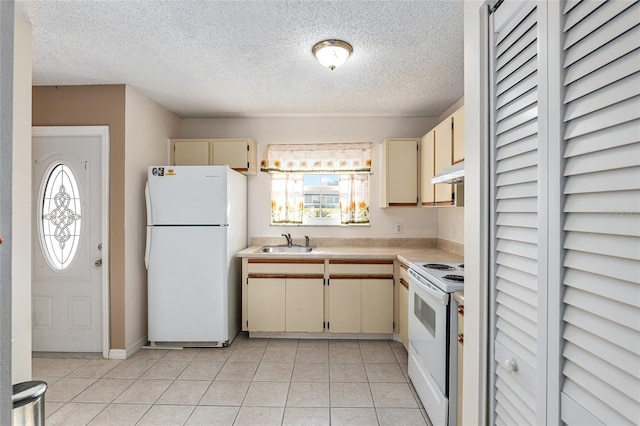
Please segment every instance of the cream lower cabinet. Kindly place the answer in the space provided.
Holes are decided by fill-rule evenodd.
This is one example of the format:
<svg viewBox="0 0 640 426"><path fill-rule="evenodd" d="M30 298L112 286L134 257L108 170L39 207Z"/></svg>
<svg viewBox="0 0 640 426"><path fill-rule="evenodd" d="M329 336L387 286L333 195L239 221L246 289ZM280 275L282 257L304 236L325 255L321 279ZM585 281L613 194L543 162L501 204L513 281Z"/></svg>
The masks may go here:
<svg viewBox="0 0 640 426"><path fill-rule="evenodd" d="M248 299L248 321L247 326L249 331L276 332L285 332L286 318L285 310L286 302L286 282L285 278L249 278L247 283Z"/></svg>
<svg viewBox="0 0 640 426"><path fill-rule="evenodd" d="M328 308L328 331L332 333L393 333L393 262L366 262L348 263L348 261L338 261L330 260L329 265Z"/></svg>
<svg viewBox="0 0 640 426"><path fill-rule="evenodd" d="M394 330L394 261L354 261L328 260L329 279L325 279L325 260L315 259L302 260L264 259L243 259L243 281L242 310L243 330L251 332L298 333L349 333L392 334Z"/></svg>
<svg viewBox="0 0 640 426"><path fill-rule="evenodd" d="M286 278L285 293L285 331L290 332L323 332L324 328L324 305L323 301L324 291L324 279L320 278Z"/></svg>
<svg viewBox="0 0 640 426"><path fill-rule="evenodd" d="M248 308L247 327L248 331L273 332L322 332L324 327L323 320L323 298L324 280L320 278L248 278L247 288L248 294Z"/></svg>
<svg viewBox="0 0 640 426"><path fill-rule="evenodd" d="M335 278L330 280L329 291L329 318L328 331L335 333L360 333L362 328L362 320L361 316L362 308L362 284L360 279L344 278Z"/></svg>
<svg viewBox="0 0 640 426"><path fill-rule="evenodd" d="M367 278L361 280L362 286L362 333L393 333L393 278Z"/></svg>
<svg viewBox="0 0 640 426"><path fill-rule="evenodd" d="M393 278L331 278L329 288L329 322L328 331L332 333L393 333Z"/></svg>
<svg viewBox="0 0 640 426"><path fill-rule="evenodd" d="M409 310L409 287L408 266L404 264L400 265L398 292L398 331L401 341L408 351L408 332Z"/></svg>
<svg viewBox="0 0 640 426"><path fill-rule="evenodd" d="M257 259L243 259L243 279L242 312L243 330L253 332L322 332L324 320L324 260L315 259L303 260Z"/></svg>

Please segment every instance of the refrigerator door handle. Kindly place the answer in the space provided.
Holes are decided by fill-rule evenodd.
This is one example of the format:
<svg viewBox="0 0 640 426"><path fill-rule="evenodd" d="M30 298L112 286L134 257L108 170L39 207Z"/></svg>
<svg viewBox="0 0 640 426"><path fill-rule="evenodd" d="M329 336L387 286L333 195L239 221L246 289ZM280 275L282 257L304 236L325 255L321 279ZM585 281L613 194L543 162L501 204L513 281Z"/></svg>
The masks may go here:
<svg viewBox="0 0 640 426"><path fill-rule="evenodd" d="M151 201L149 191L149 185L148 180L145 185L145 193L146 207L147 221L147 225L151 225Z"/></svg>
<svg viewBox="0 0 640 426"><path fill-rule="evenodd" d="M144 260L145 262L145 267L148 271L149 267L149 260L151 244L151 237L152 227L148 226L147 225L146 238L146 243Z"/></svg>

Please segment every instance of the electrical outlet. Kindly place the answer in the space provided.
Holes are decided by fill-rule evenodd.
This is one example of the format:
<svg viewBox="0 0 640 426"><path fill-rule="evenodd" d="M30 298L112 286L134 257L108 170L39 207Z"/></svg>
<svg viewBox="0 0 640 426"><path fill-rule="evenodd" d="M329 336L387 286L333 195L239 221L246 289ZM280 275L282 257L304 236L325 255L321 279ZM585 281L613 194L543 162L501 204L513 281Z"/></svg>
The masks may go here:
<svg viewBox="0 0 640 426"><path fill-rule="evenodd" d="M456 237L456 227L454 224L451 228L451 237L454 238Z"/></svg>
<svg viewBox="0 0 640 426"><path fill-rule="evenodd" d="M395 233L398 234L402 234L403 232L403 224L401 223L396 223L395 226Z"/></svg>

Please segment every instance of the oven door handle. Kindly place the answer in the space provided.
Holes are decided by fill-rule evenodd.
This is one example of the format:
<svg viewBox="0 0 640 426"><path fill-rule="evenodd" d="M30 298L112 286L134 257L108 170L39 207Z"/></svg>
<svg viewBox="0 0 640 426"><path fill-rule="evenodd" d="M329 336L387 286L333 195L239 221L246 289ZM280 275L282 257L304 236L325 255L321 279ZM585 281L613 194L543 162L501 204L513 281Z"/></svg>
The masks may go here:
<svg viewBox="0 0 640 426"><path fill-rule="evenodd" d="M447 305L448 303L447 293L441 291L441 290L434 288L431 284L425 283L419 281L413 277L409 279L414 282L418 287L426 292L439 301L442 305Z"/></svg>

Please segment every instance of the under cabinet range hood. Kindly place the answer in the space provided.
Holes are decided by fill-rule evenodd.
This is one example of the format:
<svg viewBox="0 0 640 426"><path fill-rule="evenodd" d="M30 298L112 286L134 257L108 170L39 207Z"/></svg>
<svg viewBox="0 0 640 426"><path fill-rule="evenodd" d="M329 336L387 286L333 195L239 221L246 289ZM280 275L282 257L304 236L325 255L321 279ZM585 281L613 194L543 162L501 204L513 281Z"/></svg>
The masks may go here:
<svg viewBox="0 0 640 426"><path fill-rule="evenodd" d="M446 167L438 172L431 180L432 184L444 183L451 184L458 184L464 182L464 160L451 166Z"/></svg>

